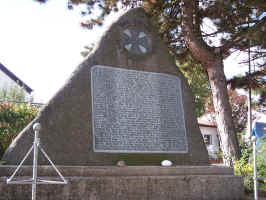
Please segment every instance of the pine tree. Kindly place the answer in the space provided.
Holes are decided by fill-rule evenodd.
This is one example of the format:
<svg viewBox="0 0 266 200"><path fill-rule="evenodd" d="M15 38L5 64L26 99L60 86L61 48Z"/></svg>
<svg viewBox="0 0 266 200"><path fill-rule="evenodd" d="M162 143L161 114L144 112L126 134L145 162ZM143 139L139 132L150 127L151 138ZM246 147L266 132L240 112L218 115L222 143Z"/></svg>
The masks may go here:
<svg viewBox="0 0 266 200"><path fill-rule="evenodd" d="M119 3L126 7L136 7L140 6L144 7L158 27L163 40L168 44L169 51L180 63L186 63L191 55L201 65L191 65L191 67L202 66L208 75L212 93L218 129L218 133L220 134L222 151L227 165L231 165L233 160L238 159L240 155L239 147L232 119L232 112L227 91L227 83L223 68L223 60L235 51L246 51L251 46L253 50L252 59L258 61L258 71L263 71L265 68L266 48L266 36L265 32L266 22L266 5L264 1L258 0L171 0L167 1L161 0L124 0L120 1L116 0L69 0L68 5L69 9L73 9L75 5L82 4L87 5L87 9L82 12L83 15L90 15L97 7L102 11L98 17L81 23L82 27L92 28L96 25L101 25L108 14L113 11L118 11ZM215 28L204 29L206 19L210 19ZM47 0L35 0L40 2L44 2Z"/></svg>

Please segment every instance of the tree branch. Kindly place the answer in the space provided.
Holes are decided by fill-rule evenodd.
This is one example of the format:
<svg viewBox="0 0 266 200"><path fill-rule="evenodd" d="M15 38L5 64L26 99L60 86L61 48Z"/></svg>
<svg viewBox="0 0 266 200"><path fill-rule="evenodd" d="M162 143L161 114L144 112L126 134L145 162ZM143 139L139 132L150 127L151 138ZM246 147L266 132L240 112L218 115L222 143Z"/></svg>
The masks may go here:
<svg viewBox="0 0 266 200"><path fill-rule="evenodd" d="M214 62L213 57L214 59L215 55L211 49L203 40L201 36L196 34L200 32L199 30L195 31L194 28L193 16L195 16L195 12L196 8L195 5L195 1L187 0L182 0L182 8L181 6L182 12L182 25L184 37L185 41L192 53L195 58L205 64L206 67L210 66L210 64Z"/></svg>
<svg viewBox="0 0 266 200"><path fill-rule="evenodd" d="M235 47L239 45L242 40L243 42L243 39L247 39L247 35L249 34L251 35L256 32L258 31L258 29L264 26L265 26L266 22L266 16L264 16L260 21L251 27L246 29L239 33L234 36L234 37L221 47L221 52L226 55L229 50L230 49ZM243 49L248 48L248 46L247 44L244 48L240 48L240 50L245 50Z"/></svg>

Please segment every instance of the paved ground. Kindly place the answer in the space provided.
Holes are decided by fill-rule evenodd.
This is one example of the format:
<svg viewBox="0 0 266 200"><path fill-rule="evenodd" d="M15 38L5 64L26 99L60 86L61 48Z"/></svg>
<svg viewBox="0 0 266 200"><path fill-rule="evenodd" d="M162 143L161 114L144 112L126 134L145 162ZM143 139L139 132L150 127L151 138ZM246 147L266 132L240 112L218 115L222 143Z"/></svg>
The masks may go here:
<svg viewBox="0 0 266 200"><path fill-rule="evenodd" d="M250 194L248 195L247 195L245 200L254 200L254 194ZM266 200L266 197L260 197L259 195L258 200Z"/></svg>

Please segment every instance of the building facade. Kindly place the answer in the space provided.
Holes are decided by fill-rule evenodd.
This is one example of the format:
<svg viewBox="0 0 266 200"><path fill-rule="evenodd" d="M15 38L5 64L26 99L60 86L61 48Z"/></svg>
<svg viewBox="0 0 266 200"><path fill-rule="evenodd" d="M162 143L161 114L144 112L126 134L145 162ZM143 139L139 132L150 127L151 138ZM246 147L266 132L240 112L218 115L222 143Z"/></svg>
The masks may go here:
<svg viewBox="0 0 266 200"><path fill-rule="evenodd" d="M16 87L19 88L23 88L25 96L25 98L29 100L31 98L31 94L33 90L24 82L8 69L2 64L0 62L0 90L2 90L4 89L8 91L9 90Z"/></svg>
<svg viewBox="0 0 266 200"><path fill-rule="evenodd" d="M210 159L218 160L219 146L219 140L216 123L205 120L199 119L198 121L199 127L205 143Z"/></svg>

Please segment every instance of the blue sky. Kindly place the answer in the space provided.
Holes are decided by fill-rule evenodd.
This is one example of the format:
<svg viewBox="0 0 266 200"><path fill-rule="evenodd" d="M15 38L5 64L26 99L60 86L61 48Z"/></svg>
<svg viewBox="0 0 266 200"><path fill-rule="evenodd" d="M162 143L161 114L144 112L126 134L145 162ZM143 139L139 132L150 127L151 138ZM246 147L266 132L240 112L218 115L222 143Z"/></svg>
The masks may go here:
<svg viewBox="0 0 266 200"><path fill-rule="evenodd" d="M103 32L105 28L97 28L92 31L86 30L80 27L81 17L78 9L71 11L66 8L66 0L51 0L44 4L40 4L31 0L0 0L0 62L6 66L10 70L14 73L34 90L34 98L36 102L41 102L46 103L60 88L78 65L84 59L80 54L84 46L93 43ZM237 65L237 58L240 57L235 55L225 62L225 69L227 77L244 70L239 68L232 72L232 65ZM111 22L116 16L112 15L108 21Z"/></svg>

